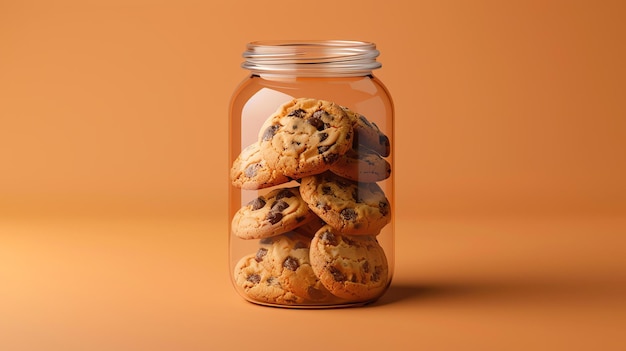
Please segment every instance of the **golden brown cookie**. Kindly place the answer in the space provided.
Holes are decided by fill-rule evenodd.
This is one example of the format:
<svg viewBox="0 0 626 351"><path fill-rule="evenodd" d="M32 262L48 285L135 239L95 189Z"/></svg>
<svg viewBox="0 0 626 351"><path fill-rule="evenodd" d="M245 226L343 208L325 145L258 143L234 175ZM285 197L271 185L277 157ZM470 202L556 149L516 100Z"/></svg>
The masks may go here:
<svg viewBox="0 0 626 351"><path fill-rule="evenodd" d="M342 235L330 226L324 226L316 234L311 243L310 252L310 259L313 270L327 290L336 296L353 301L366 301L380 297L389 284L389 273L386 255L374 236L364 235L356 236Z"/></svg>
<svg viewBox="0 0 626 351"><path fill-rule="evenodd" d="M283 304L299 304L304 302L304 298L297 295L295 293L284 288L279 278L275 276L273 271L269 269L257 259L257 254L252 254L244 257L236 264L234 272L234 279L235 283L243 292L250 299L257 302Z"/></svg>
<svg viewBox="0 0 626 351"><path fill-rule="evenodd" d="M304 201L308 204L310 209L328 224L343 234L356 235L377 235L383 227L391 221L391 213L390 204L381 188L375 183L360 183L346 179L329 172L307 177L301 179L300 192Z"/></svg>
<svg viewBox="0 0 626 351"><path fill-rule="evenodd" d="M328 101L306 98L298 98L284 104L264 122L259 133L259 142L262 155L271 169L275 170L292 179L298 179L302 177L323 172L352 146L353 133L352 128L352 121L340 106Z"/></svg>

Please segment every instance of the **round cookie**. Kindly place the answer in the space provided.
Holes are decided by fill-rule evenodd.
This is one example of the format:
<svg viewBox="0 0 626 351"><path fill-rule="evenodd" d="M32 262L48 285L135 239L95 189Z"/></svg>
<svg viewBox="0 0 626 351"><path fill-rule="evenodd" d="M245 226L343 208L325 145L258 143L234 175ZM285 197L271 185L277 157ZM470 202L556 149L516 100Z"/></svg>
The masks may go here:
<svg viewBox="0 0 626 351"><path fill-rule="evenodd" d="M306 301L317 302L325 300L332 296L322 284L314 273L310 263L309 250L311 238L304 235L293 232L289 232L281 235L269 238L265 238L260 241L261 246L257 252L256 257L257 262L261 264L277 278L282 288L288 291L293 292L296 296L304 298Z"/></svg>
<svg viewBox="0 0 626 351"><path fill-rule="evenodd" d="M304 201L308 203L310 209L328 224L343 234L356 235L377 235L383 227L391 221L391 212L389 202L381 188L375 183L360 183L346 179L329 172L324 173L307 177L301 179L300 192Z"/></svg>
<svg viewBox="0 0 626 351"><path fill-rule="evenodd" d="M388 279L389 273L387 260L384 251L374 236L357 236L341 235L330 226L324 226L316 234L311 243L310 252L311 264L315 273L323 284L333 295L353 301L365 301L379 297L384 291L388 285Z"/></svg>
<svg viewBox="0 0 626 351"><path fill-rule="evenodd" d="M297 304L301 303L305 300L292 292L283 288L279 279L269 270L257 260L257 254L252 254L244 257L236 264L234 272L234 280L236 285L250 298L259 302L283 304Z"/></svg>
<svg viewBox="0 0 626 351"><path fill-rule="evenodd" d="M292 188L283 188L275 189L263 196L259 196L238 210L233 217L231 224L231 231L238 237L244 239L257 239L282 234L304 224L315 217L310 210L306 202L303 201L297 187Z"/></svg>
<svg viewBox="0 0 626 351"><path fill-rule="evenodd" d="M389 163L377 153L361 145L356 149L352 149L342 156L334 163L330 167L330 171L338 175L351 180L362 182L376 182L381 181L389 177L391 173L391 167Z"/></svg>
<svg viewBox="0 0 626 351"><path fill-rule="evenodd" d="M266 120L259 132L259 141L263 157L271 168L281 172L284 176L294 179L323 172L352 146L353 133L352 128L352 121L340 107L334 103L322 100L303 98L298 98L284 104Z"/></svg>
<svg viewBox="0 0 626 351"><path fill-rule="evenodd" d="M276 170L269 168L267 163L262 157L260 150L259 143L257 142L250 145L244 149L233 163L230 172L230 177L232 184L236 187L244 189L261 189L285 183L291 180Z"/></svg>
<svg viewBox="0 0 626 351"><path fill-rule="evenodd" d="M370 148L382 156L385 157L389 156L391 147L389 139L378 127L375 123L369 121L366 117L347 108L342 106L342 108L347 114L353 122L353 129L355 134L353 144L354 142L355 148L358 144L362 144Z"/></svg>

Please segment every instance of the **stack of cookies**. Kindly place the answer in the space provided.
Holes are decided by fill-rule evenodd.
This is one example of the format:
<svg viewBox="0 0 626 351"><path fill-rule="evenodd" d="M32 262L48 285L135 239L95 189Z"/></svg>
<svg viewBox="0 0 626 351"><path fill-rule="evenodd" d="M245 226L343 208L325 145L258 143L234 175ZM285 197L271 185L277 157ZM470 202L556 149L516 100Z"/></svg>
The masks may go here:
<svg viewBox="0 0 626 351"><path fill-rule="evenodd" d="M385 159L390 153L390 141L377 126L358 113L332 102L307 98L298 98L282 105L268 118L260 129L257 142L246 147L233 163L230 175L234 187L250 190L267 189L267 192L245 205L234 214L231 225L232 234L244 240L258 240L259 250L241 258L236 265L234 275L236 285L253 301L272 304L306 305L360 302L376 299L388 286L388 267L385 253L375 237L391 220L390 204L378 182L388 178L391 172L390 164Z"/></svg>

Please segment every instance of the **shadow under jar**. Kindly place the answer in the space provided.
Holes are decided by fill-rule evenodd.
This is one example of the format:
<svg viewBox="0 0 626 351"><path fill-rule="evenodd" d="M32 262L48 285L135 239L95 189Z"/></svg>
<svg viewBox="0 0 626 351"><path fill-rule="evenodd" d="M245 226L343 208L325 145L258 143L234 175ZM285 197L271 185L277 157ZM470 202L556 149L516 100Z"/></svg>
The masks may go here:
<svg viewBox="0 0 626 351"><path fill-rule="evenodd" d="M243 66L251 73L237 88L230 103L229 146L229 270L235 290L246 300L261 305L295 308L323 308L359 306L374 302L384 294L392 280L394 256L394 167L393 157L394 115L392 100L386 88L371 72L381 67L375 43L335 40L331 41L269 41L248 43Z"/></svg>

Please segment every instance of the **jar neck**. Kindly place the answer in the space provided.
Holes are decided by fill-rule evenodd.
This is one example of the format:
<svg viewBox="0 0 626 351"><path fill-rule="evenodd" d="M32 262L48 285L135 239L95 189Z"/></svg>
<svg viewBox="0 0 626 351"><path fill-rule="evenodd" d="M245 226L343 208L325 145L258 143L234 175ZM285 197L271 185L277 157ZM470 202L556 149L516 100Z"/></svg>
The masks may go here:
<svg viewBox="0 0 626 351"><path fill-rule="evenodd" d="M381 67L380 63L375 60L380 55L374 43L358 41L324 40L320 41L258 41L247 44L247 49L243 55L246 61L241 66L251 71L253 75L283 77L350 77L371 75L373 70Z"/></svg>

